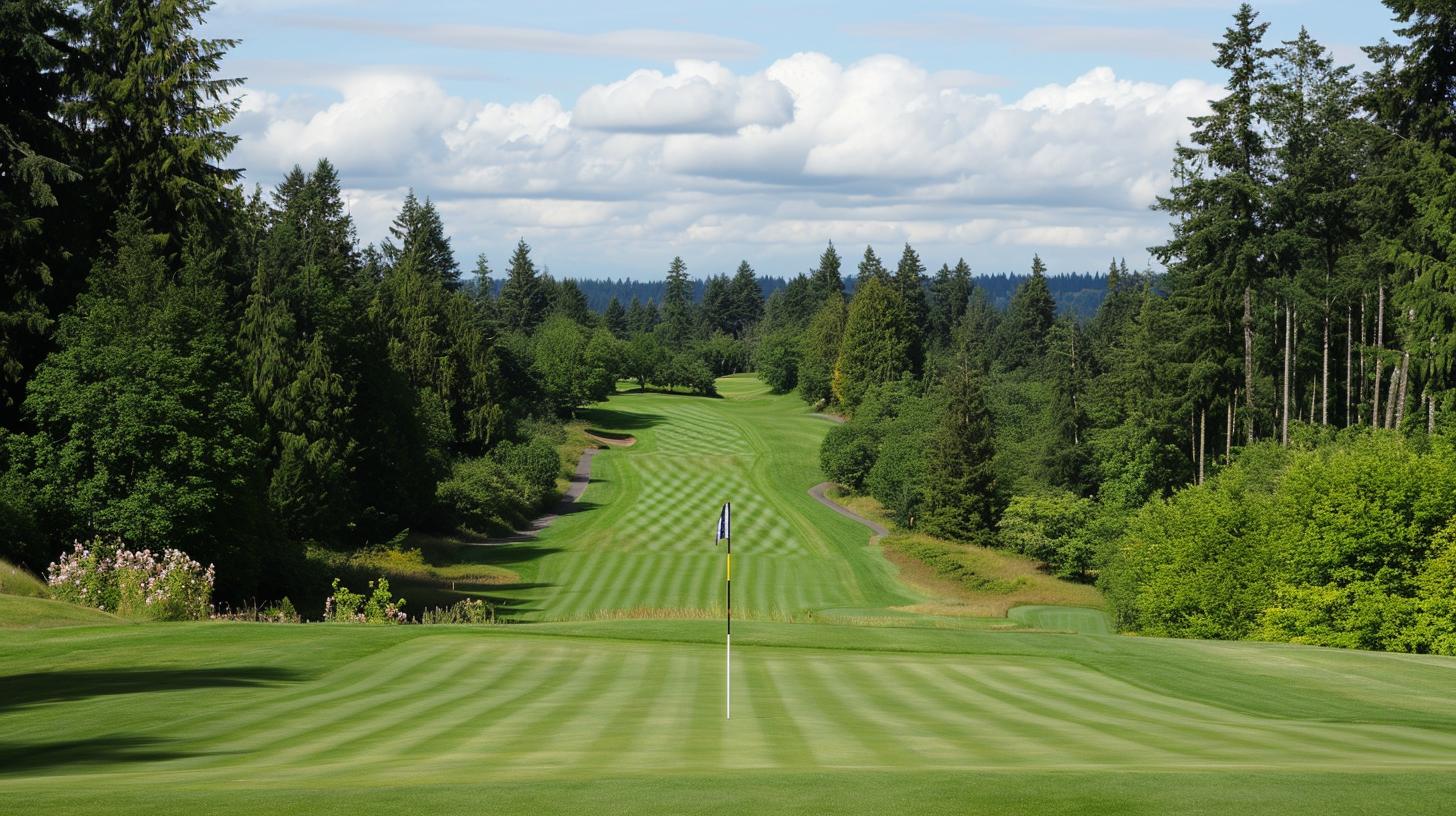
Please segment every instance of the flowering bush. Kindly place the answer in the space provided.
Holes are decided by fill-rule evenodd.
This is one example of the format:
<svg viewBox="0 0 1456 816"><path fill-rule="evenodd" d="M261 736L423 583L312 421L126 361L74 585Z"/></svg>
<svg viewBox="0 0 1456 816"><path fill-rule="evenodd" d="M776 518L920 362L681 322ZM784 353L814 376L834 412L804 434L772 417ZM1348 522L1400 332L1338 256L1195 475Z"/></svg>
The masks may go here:
<svg viewBox="0 0 1456 816"><path fill-rule="evenodd" d="M47 582L55 596L63 600L128 616L152 618L162 620L197 620L206 618L215 581L214 566L205 568L181 551L169 547L158 556L149 549L129 550L121 542L96 539L88 543L76 542L72 551L49 566Z"/></svg>
<svg viewBox="0 0 1456 816"><path fill-rule="evenodd" d="M324 620L338 622L389 624L407 623L409 618L402 610L406 599L392 599L388 579L381 577L376 581L369 581L370 593L367 597L342 586L339 578L335 578L332 585L333 593L325 602Z"/></svg>
<svg viewBox="0 0 1456 816"><path fill-rule="evenodd" d="M482 599L465 599L450 606L427 609L420 614L420 624L483 624L496 622L494 606Z"/></svg>

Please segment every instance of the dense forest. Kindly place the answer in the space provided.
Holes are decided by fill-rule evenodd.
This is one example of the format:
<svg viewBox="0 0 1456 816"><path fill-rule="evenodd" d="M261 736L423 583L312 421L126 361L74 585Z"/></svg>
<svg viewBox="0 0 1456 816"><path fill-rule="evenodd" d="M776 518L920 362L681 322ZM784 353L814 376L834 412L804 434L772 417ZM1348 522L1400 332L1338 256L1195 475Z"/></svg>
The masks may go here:
<svg viewBox="0 0 1456 816"><path fill-rule="evenodd" d="M1038 258L1004 312L992 307L960 265L931 276L909 246L892 272L868 252L858 269L867 282L848 300L837 285L838 258L828 252L812 280L816 305L773 327L759 347L760 369L770 381L850 417L824 442L823 467L833 479L878 498L899 523L950 538L1018 549L1065 576L1100 581L1122 628L1161 635L1289 640L1337 646L1456 653L1456 451L1452 446L1453 351L1456 347L1456 22L1448 3L1390 0L1400 39L1365 49L1375 68L1358 77L1304 31L1290 41L1266 42L1266 24L1245 4L1216 47L1227 86L1172 156L1174 186L1156 205L1170 217L1170 238L1152 250L1166 272L1108 268L1106 296L1090 320L1059 319Z"/></svg>
<svg viewBox="0 0 1456 816"><path fill-rule="evenodd" d="M483 255L463 270L436 206L410 192L383 242L360 246L330 162L295 169L268 191L244 189L228 162L235 81L216 77L230 42L195 35L208 3L0 3L0 243L0 555L41 571L69 542L104 537L138 547L178 547L216 569L222 598L308 596L324 589L315 554L392 542L411 529L495 532L518 526L552 497L566 419L624 382L712 395L715 377L744 370L846 421L828 434L820 460L830 478L877 498L899 525L951 539L1018 550L1071 579L1100 583L1122 628L1161 635L1292 640L1342 646L1456 653L1456 456L1452 380L1456 349L1456 20L1441 2L1390 0L1400 39L1366 48L1374 69L1358 76L1307 34L1272 43L1253 9L1241 7L1216 49L1227 87L1171 158L1173 186L1157 205L1171 220L1156 272L1113 260L1104 274L1053 276L1035 256L1024 274L977 277L963 258L931 268L908 243L897 258L843 256L831 242L807 274L762 280L749 264L696 281L677 257L660 283L556 278L539 268L522 239L496 273Z"/></svg>

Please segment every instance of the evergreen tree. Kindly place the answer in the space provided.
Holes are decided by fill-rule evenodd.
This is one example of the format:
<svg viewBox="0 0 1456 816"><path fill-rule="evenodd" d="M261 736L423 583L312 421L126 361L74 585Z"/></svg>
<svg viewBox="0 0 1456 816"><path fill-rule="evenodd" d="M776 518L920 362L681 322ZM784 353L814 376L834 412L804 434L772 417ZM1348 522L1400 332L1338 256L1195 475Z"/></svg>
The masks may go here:
<svg viewBox="0 0 1456 816"><path fill-rule="evenodd" d="M93 271L86 296L61 321L58 350L40 366L27 394L26 410L37 431L30 439L26 473L59 539L115 536L136 547L182 546L198 561L217 563L221 594L231 598L255 591L265 560L275 556L262 493L262 468L256 418L237 382L225 321L223 289L212 274L210 253L194 250L180 269L161 255L159 237L146 228L140 201L118 213L113 249ZM282 564L270 559L268 566L276 571Z"/></svg>
<svg viewBox="0 0 1456 816"><path fill-rule="evenodd" d="M1218 47L1214 64L1228 72L1227 95L1211 102L1212 113L1193 118L1192 146L1179 145L1175 153L1174 186L1168 197L1159 198L1157 207L1173 215L1173 239L1153 251L1170 268L1185 264L1205 285L1211 308L1221 313L1238 304L1242 334L1245 440L1253 442L1255 431L1255 298L1267 278L1266 195L1268 149L1263 118L1268 104L1262 93L1270 76L1261 42L1268 23L1257 23L1257 13L1246 3L1239 8Z"/></svg>
<svg viewBox="0 0 1456 816"><path fill-rule="evenodd" d="M732 314L730 334L741 339L764 317L764 297L752 267L745 260L740 262L730 285L730 299Z"/></svg>
<svg viewBox="0 0 1456 816"><path fill-rule="evenodd" d="M1005 317L998 328L997 346L997 364L1007 370L1027 366L1040 359L1045 352L1047 335L1055 319L1055 304L1047 284L1044 264L1038 256L1034 256L1030 276L1017 290L1013 296Z"/></svg>
<svg viewBox="0 0 1456 816"><path fill-rule="evenodd" d="M905 311L905 324L910 327L910 350L911 370L918 376L923 369L926 349L924 335L927 324L928 310L925 295L925 267L911 245L906 243L895 274L894 282Z"/></svg>
<svg viewBox="0 0 1456 816"><path fill-rule="evenodd" d="M717 332L733 334L734 324L734 312L730 285L728 277L715 275L709 278L705 285L703 298L699 311L705 336Z"/></svg>
<svg viewBox="0 0 1456 816"><path fill-rule="evenodd" d="M899 295L886 275L870 273L861 283L849 307L839 354L832 377L831 388L836 400L851 413L871 386L896 380L910 371L910 329L904 322L905 311Z"/></svg>
<svg viewBox="0 0 1456 816"><path fill-rule="evenodd" d="M802 337L797 366L797 377L801 397L811 405L832 400L834 396L832 387L835 365L839 358L846 317L843 295L831 293L811 322Z"/></svg>
<svg viewBox="0 0 1456 816"><path fill-rule="evenodd" d="M506 279L502 286L498 301L498 308L502 329L506 331L530 332L543 321L551 305L545 282L537 272L530 256L530 248L522 238L512 255Z"/></svg>
<svg viewBox="0 0 1456 816"><path fill-rule="evenodd" d="M453 289L459 286L459 269L438 211L427 197L421 204L410 189L398 215L389 230L393 240L386 240L381 248L385 261L393 266L407 265L425 277L438 281L444 287Z"/></svg>
<svg viewBox="0 0 1456 816"><path fill-rule="evenodd" d="M106 0L84 3L82 37L74 46L80 53L79 70L70 71L66 119L76 132L85 135L81 164L92 195L87 208L99 218L107 218L136 193L141 215L170 252L180 252L184 224L202 223L214 234L220 234L224 221L225 187L237 179L241 171L220 167L239 139L225 131L238 106L231 93L242 80L215 78L221 62L236 40L198 38L194 33L211 4L206 0L182 0L162 4Z"/></svg>
<svg viewBox="0 0 1456 816"><path fill-rule="evenodd" d="M800 274L789 281L787 285L770 296L765 305L765 314L764 321L770 332L781 331L796 333L803 330L816 311L820 302L815 298L809 278Z"/></svg>
<svg viewBox="0 0 1456 816"><path fill-rule="evenodd" d="M691 283L688 278L685 264L680 257L674 257L666 276L666 286L662 311L662 329L664 342L668 348L679 349L692 339L695 333Z"/></svg>
<svg viewBox="0 0 1456 816"><path fill-rule="evenodd" d="M0 3L0 94L0 169L0 247L4 268L0 276L0 429L15 423L15 408L23 397L23 383L46 350L49 333L54 324L54 309L64 308L80 285L56 277L71 274L65 245L77 214L62 207L57 190L81 178L73 167L65 128L57 121L63 98L62 83L69 60L58 40L76 38L80 24L66 5L54 0Z"/></svg>
<svg viewBox="0 0 1456 816"><path fill-rule="evenodd" d="M815 300L821 303L836 294L843 296L844 288L841 272L841 259L831 240L819 260L819 265L810 273L809 284Z"/></svg>
<svg viewBox="0 0 1456 816"><path fill-rule="evenodd" d="M556 284L553 308L555 312L566 316L581 326L588 327L595 325L595 315L589 308L586 297L575 280L567 278L562 280Z"/></svg>
<svg viewBox="0 0 1456 816"><path fill-rule="evenodd" d="M604 313L604 323L607 329L618 339L624 339L628 336L630 323L628 312L624 310L618 298L614 295L610 300ZM634 297L633 306L640 309L640 303Z"/></svg>
<svg viewBox="0 0 1456 816"><path fill-rule="evenodd" d="M1079 326L1071 319L1060 319L1054 325L1049 348L1051 359L1055 366L1054 394L1051 406L1052 434L1044 460L1047 479L1050 483L1080 493L1088 492L1087 476L1090 454L1087 439L1088 419L1084 404L1088 367L1086 344Z"/></svg>
<svg viewBox="0 0 1456 816"><path fill-rule="evenodd" d="M950 345L953 331L968 308L972 287L970 266L961 258L953 269L943 264L930 285L931 300L928 325L930 344L940 348L946 348Z"/></svg>
<svg viewBox="0 0 1456 816"><path fill-rule="evenodd" d="M931 533L962 541L987 542L991 540L1006 503L996 477L994 463L995 450L991 417L987 407L980 374L969 360L962 359L953 369L944 386L944 406L927 452L929 473L934 475L923 484L923 522L919 525Z"/></svg>
<svg viewBox="0 0 1456 816"><path fill-rule="evenodd" d="M858 266L858 285L863 286L866 281L871 278L879 279L883 283L890 283L890 276L871 246L867 245L863 258Z"/></svg>

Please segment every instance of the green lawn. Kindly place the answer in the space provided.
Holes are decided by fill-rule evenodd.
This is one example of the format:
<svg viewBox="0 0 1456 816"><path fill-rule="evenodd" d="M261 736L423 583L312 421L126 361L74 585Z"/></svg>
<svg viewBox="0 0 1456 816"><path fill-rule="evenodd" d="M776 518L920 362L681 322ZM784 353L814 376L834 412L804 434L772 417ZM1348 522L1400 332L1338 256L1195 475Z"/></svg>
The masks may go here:
<svg viewBox="0 0 1456 816"><path fill-rule="evenodd" d="M656 394L618 396L587 418L597 430L634 435L638 443L601 452L583 504L533 541L481 547L478 559L520 573L522 585L493 594L528 624L486 627L119 623L57 602L0 596L0 720L0 814L443 814L447 813L1236 814L1450 813L1456 792L1456 659L1330 650L1287 645L1164 640L1113 635L1099 610L1022 605L1001 620L911 612L938 605L902 585L863 527L820 506L805 491L819 480L813 451L829 426L791 397L771 397L751 379L724 380L722 401ZM717 504L731 497L735 507L735 607L752 615L735 626L732 721L724 721L720 551L711 546Z"/></svg>
<svg viewBox="0 0 1456 816"><path fill-rule="evenodd" d="M634 446L606 448L595 457L591 482L577 510L560 518L533 541L501 547L488 556L521 575L527 587L512 591L483 591L522 620L553 620L615 615L718 614L723 608L724 551L713 542L720 504L734 502L734 611L743 618L800 619L808 612L844 607L883 607L916 602L920 597L896 581L894 568L869 542L869 530L826 509L808 495L808 489L823 480L818 467L818 446L831 424L811 414L795 396L774 396L754 377L731 377L718 381L724 399L704 399L678 394L626 393L583 415L592 429L635 436Z"/></svg>

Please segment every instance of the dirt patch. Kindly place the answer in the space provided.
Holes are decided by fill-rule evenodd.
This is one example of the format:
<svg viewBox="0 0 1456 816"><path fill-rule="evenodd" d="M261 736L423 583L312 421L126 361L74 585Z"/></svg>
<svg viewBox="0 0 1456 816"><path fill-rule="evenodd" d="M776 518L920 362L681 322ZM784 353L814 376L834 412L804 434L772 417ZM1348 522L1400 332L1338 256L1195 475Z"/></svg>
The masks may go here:
<svg viewBox="0 0 1456 816"><path fill-rule="evenodd" d="M607 445L617 447L629 447L636 444L637 440L631 435L608 434L603 432L595 431L584 431L586 436L594 441Z"/></svg>

